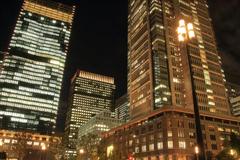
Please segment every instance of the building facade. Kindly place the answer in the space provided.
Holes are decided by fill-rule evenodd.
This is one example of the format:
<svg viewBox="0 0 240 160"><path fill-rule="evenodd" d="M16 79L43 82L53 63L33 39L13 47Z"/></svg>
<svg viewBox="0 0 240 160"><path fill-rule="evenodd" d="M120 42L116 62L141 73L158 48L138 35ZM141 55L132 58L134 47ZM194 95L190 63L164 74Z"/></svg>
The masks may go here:
<svg viewBox="0 0 240 160"><path fill-rule="evenodd" d="M129 103L127 94L126 94L122 96L116 100L115 105L115 114L116 118L122 120L126 122L129 121L130 118L129 113Z"/></svg>
<svg viewBox="0 0 240 160"><path fill-rule="evenodd" d="M0 75L0 128L2 129L24 131L29 130L39 132L37 133L51 134L55 132L56 125L56 121L63 76L71 29L75 7L62 4L51 1L43 0L24 0L11 40L8 50L8 55L5 59L3 65Z"/></svg>
<svg viewBox="0 0 240 160"><path fill-rule="evenodd" d="M7 53L5 52L1 52L0 50L0 71L2 68L3 63L5 56L6 58Z"/></svg>
<svg viewBox="0 0 240 160"><path fill-rule="evenodd" d="M182 108L189 108L193 109L192 94L192 88L190 80L190 69L188 63L190 63L193 74L193 79L197 96L199 109L201 113L214 113L224 115L229 115L230 113L228 102L224 85L224 78L221 69L221 60L218 54L213 30L210 16L209 18L207 0L166 0L162 1L150 0L129 0L129 6L128 29L128 43L129 47L128 58L128 90L130 105L130 114L132 119L148 113L165 105L170 105L178 106ZM182 48L179 42L176 30L180 19L193 23L195 34L194 40L188 42L187 47ZM190 54L190 59L189 61L186 54Z"/></svg>
<svg viewBox="0 0 240 160"><path fill-rule="evenodd" d="M88 121L80 127L79 126L78 136L78 140L80 140L84 135L93 134L98 136L101 137L101 134L104 132L109 131L109 130L118 126L122 124L123 124L124 121L122 120L116 119L114 115L112 115L112 112L108 110L104 111L102 111L102 112L93 117Z"/></svg>
<svg viewBox="0 0 240 160"><path fill-rule="evenodd" d="M14 160L23 159L35 159L38 157L42 157L42 159L47 160L45 159L51 160L55 159L55 156L59 158L63 156L62 151L61 145L62 140L61 136L53 135L44 135L36 133L28 132L11 131L7 130L0 130L0 152L6 152L8 160L9 159L16 159Z"/></svg>
<svg viewBox="0 0 240 160"><path fill-rule="evenodd" d="M78 70L72 79L70 89L69 102L66 121L65 126L65 136L64 141L66 149L66 157L72 157L70 156L76 157L76 145L78 136L78 132L79 128L94 116L99 113L105 110L110 110L113 105L115 87L114 78L101 75L83 71Z"/></svg>
<svg viewBox="0 0 240 160"><path fill-rule="evenodd" d="M137 160L195 160L196 157L194 149L196 145L196 134L194 114L190 109L182 109L178 107L168 106L164 106L164 107L151 113L147 116L129 121L128 123L111 130L104 135L104 140L102 145L105 152L111 147L113 148L111 157L107 157L108 153L103 159L125 160L131 157ZM211 159L223 149L223 145L226 140L229 140L232 133L239 135L240 131L240 120L230 116L226 116L224 119L220 116L216 116L210 113L201 115L201 121L206 154L207 159Z"/></svg>

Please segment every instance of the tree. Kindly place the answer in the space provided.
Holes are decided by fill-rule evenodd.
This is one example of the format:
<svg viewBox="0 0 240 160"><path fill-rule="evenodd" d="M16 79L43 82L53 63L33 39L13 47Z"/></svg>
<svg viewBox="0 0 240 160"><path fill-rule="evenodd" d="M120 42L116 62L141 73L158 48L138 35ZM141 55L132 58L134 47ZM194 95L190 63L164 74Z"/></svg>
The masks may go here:
<svg viewBox="0 0 240 160"><path fill-rule="evenodd" d="M14 145L13 145L12 149L13 149L15 153L17 153L19 160L23 160L25 156L27 156L29 150L28 149L27 142L31 140L32 138L31 134L24 132L19 132L15 134L14 135L14 139L18 140L16 141L18 142Z"/></svg>
<svg viewBox="0 0 240 160"><path fill-rule="evenodd" d="M80 160L84 159L88 159L88 158L92 160L97 160L98 158L98 151L99 137L97 135L93 134L88 134L80 138L78 145L78 147L76 147L80 150L81 148L83 151L83 153L78 153L78 158L76 158Z"/></svg>
<svg viewBox="0 0 240 160"><path fill-rule="evenodd" d="M99 142L98 148L98 152L99 160L105 160L107 156L106 155L106 139L105 138L103 139Z"/></svg>
<svg viewBox="0 0 240 160"><path fill-rule="evenodd" d="M229 154L229 150L231 149L228 148L226 149L225 149L219 153L216 157L217 160L235 160L235 158Z"/></svg>
<svg viewBox="0 0 240 160"><path fill-rule="evenodd" d="M235 134L232 134L230 137L230 141L225 141L224 144L224 148L216 157L217 160L237 160L240 156L239 157L240 151L240 137Z"/></svg>

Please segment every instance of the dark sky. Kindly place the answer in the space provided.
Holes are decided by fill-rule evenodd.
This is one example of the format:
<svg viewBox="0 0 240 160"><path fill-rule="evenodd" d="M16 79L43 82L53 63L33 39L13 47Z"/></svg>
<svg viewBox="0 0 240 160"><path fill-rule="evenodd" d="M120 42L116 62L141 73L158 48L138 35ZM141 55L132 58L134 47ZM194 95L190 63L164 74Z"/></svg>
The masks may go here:
<svg viewBox="0 0 240 160"><path fill-rule="evenodd" d="M240 1L238 0L209 0L210 8L210 12L212 19L216 37L221 57L222 57L223 65L225 72L227 80L240 85L240 73L239 68L240 70Z"/></svg>

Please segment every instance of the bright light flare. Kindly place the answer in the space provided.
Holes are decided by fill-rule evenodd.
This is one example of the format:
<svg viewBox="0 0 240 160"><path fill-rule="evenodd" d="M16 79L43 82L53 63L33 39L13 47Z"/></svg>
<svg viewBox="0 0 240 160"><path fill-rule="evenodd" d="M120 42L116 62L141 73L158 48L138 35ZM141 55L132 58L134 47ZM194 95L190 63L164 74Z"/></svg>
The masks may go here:
<svg viewBox="0 0 240 160"><path fill-rule="evenodd" d="M192 23L188 23L187 25L187 29L190 31L191 30L193 30L193 24Z"/></svg>
<svg viewBox="0 0 240 160"><path fill-rule="evenodd" d="M195 36L195 35L194 31L189 31L188 33L189 39L196 37Z"/></svg>
<svg viewBox="0 0 240 160"><path fill-rule="evenodd" d="M83 148L82 150L81 148L79 151L80 154L83 154L84 152Z"/></svg>
<svg viewBox="0 0 240 160"><path fill-rule="evenodd" d="M41 147L42 150L46 150L46 145L44 144L42 144Z"/></svg>
<svg viewBox="0 0 240 160"><path fill-rule="evenodd" d="M199 147L197 146L195 146L195 153L198 154L199 154Z"/></svg>
<svg viewBox="0 0 240 160"><path fill-rule="evenodd" d="M185 26L185 20L181 19L180 21L179 19L179 26Z"/></svg>
<svg viewBox="0 0 240 160"><path fill-rule="evenodd" d="M181 34L179 34L178 37L178 41L183 42L185 39L185 37Z"/></svg>
<svg viewBox="0 0 240 160"><path fill-rule="evenodd" d="M112 155L114 147L112 146L114 145L111 145L107 147L107 157L110 157Z"/></svg>
<svg viewBox="0 0 240 160"><path fill-rule="evenodd" d="M185 34L186 32L186 28L184 27L178 27L178 31L177 29L178 33L179 34Z"/></svg>
<svg viewBox="0 0 240 160"><path fill-rule="evenodd" d="M178 37L178 41L182 42L186 40L187 39L191 39L195 37L195 35L194 28L192 23L187 23L187 25L185 24L185 20L181 19L180 21L179 19L179 27L177 29Z"/></svg>

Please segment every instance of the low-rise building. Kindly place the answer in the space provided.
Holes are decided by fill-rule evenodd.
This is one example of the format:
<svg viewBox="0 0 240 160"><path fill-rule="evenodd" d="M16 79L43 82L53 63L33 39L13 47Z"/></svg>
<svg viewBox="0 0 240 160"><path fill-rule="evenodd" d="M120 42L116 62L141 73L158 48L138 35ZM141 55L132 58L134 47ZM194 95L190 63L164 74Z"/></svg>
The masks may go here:
<svg viewBox="0 0 240 160"><path fill-rule="evenodd" d="M136 160L166 160L164 159L190 160L194 159L195 153L193 148L197 145L196 138L196 132L194 114L191 110L181 108L172 106L166 106L149 114L146 116L132 120L125 124L109 131L104 134L102 146L106 156L111 155L113 160L125 160L132 156ZM205 114L201 114L201 124L205 146L205 153L207 157L213 157L219 153L223 148L223 143L225 140L229 140L232 133L239 135L240 131L240 119L230 116L217 116L210 113L209 114ZM114 148L111 150L112 154L108 154L111 148Z"/></svg>
<svg viewBox="0 0 240 160"><path fill-rule="evenodd" d="M50 160L55 157L61 158L59 157L63 156L62 152L63 148L61 146L61 140L62 142L61 136L55 135L50 136L48 135L44 135L36 133L26 132L21 132L4 130L0 130L0 152L6 152L7 156L8 159L12 159L16 160L24 158L27 159L31 159L31 156L41 156L41 154L44 154L45 158L44 160L46 159Z"/></svg>
<svg viewBox="0 0 240 160"><path fill-rule="evenodd" d="M118 126L124 123L124 121L115 118L115 114L112 113L115 113L110 111L106 110L105 110L92 118L85 124L80 127L78 133L78 143L77 147L76 152L79 155L76 157L83 157L79 159L91 159L93 160L98 159L98 155L99 143L101 139L102 134L105 132L109 131L109 130Z"/></svg>
<svg viewBox="0 0 240 160"><path fill-rule="evenodd" d="M109 131L109 130L118 126L122 124L123 124L124 121L115 118L111 111L106 110L98 114L92 118L85 124L80 127L79 128L78 135L78 139L81 139L82 136L89 134L99 135L99 136L104 132Z"/></svg>

